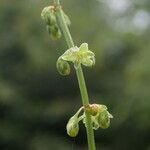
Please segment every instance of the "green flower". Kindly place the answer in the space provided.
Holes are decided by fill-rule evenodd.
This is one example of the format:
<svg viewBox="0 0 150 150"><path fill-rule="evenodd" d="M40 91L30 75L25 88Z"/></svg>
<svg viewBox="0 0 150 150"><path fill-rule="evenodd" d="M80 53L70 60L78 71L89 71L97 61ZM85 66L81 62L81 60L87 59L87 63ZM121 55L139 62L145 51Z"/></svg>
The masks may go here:
<svg viewBox="0 0 150 150"><path fill-rule="evenodd" d="M100 106L96 108L97 110L97 114L95 116L91 116L92 121L93 129L97 130L99 128L105 129L109 127L110 125L110 119L114 117L107 111L107 107L104 105L95 104L93 105L97 105Z"/></svg>
<svg viewBox="0 0 150 150"><path fill-rule="evenodd" d="M110 118L114 118L113 117L107 110L103 110L105 111L102 111L99 115L97 119L98 119L99 126L104 129L108 128L110 125Z"/></svg>
<svg viewBox="0 0 150 150"><path fill-rule="evenodd" d="M73 62L76 69L78 68L80 64L82 64L89 67L95 64L95 54L91 51L88 49L88 45L87 43L83 43L83 45L82 43L80 47L78 47L76 46L69 49L64 53L61 57L63 60Z"/></svg>

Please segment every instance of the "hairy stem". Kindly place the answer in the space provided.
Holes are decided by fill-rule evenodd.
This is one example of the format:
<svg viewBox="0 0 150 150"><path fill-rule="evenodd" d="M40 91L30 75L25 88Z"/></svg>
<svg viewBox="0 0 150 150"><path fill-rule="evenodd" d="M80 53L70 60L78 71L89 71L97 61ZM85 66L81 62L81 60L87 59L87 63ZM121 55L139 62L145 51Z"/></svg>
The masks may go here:
<svg viewBox="0 0 150 150"><path fill-rule="evenodd" d="M56 12L58 20L60 24L60 26L62 30L66 41L69 48L74 47L74 43L69 30L67 25L66 24L64 17L59 0L54 0L54 4L56 5ZM79 84L80 91L82 99L83 106L87 106L89 104L89 100L87 90L85 81L81 65L80 65L78 69L76 69L76 72ZM92 123L90 114L87 112L85 112L86 124L86 128L88 144L88 149L91 150L96 150L94 136L94 132L92 127Z"/></svg>

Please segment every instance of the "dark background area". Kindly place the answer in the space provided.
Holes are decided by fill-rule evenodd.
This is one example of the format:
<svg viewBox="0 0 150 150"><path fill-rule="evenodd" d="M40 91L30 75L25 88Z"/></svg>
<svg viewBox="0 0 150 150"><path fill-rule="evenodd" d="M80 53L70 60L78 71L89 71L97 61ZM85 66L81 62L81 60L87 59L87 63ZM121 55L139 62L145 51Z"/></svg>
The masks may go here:
<svg viewBox="0 0 150 150"><path fill-rule="evenodd" d="M64 77L60 76L55 68L57 58L68 48L63 38L57 41L52 41L46 31L45 26L41 19L40 14L44 7L51 4L51 0L1 0L0 3L0 150L86 150L87 148L85 129L81 123L79 135L75 139L67 136L65 127L68 120L77 110L81 105L80 94L75 72L72 67L70 76ZM83 66L91 103L98 103L106 105L114 117L109 128L105 130L100 129L95 132L97 150L150 150L150 4L149 0L67 0L62 0L62 4L65 11L71 19L72 24L70 28L74 41L78 47L83 41L88 43L90 49L96 54L96 65L90 69Z"/></svg>

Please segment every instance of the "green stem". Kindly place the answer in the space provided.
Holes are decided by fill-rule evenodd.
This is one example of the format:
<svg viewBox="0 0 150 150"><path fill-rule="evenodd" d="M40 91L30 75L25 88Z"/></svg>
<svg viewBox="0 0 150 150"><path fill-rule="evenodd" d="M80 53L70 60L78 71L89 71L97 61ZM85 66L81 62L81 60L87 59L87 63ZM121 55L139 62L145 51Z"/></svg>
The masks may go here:
<svg viewBox="0 0 150 150"><path fill-rule="evenodd" d="M74 47L74 43L69 30L67 25L66 24L65 19L63 13L63 9L62 11L61 6L59 0L54 0L55 4L57 7L57 15L61 28L63 32L63 36L64 35L66 41L69 48Z"/></svg>
<svg viewBox="0 0 150 150"><path fill-rule="evenodd" d="M84 77L81 65L78 69L76 69L77 76L80 90L82 99L83 106L87 106L89 104L89 100L86 86ZM91 117L89 113L85 112L86 124L86 128L88 143L89 150L96 150L95 144L94 135L92 124Z"/></svg>
<svg viewBox="0 0 150 150"><path fill-rule="evenodd" d="M66 41L69 48L74 47L74 43L69 30L67 25L66 24L64 17L63 12L61 8L59 0L54 0L54 2L56 6L56 10L58 21L59 19L60 26L62 30ZM81 65L77 70L76 68L76 72L79 84L80 91L82 99L83 106L85 106L89 104L89 100L87 90L85 81ZM96 150L94 136L94 130L93 132L91 117L89 113L85 112L86 124L86 129L88 144L88 149L91 150Z"/></svg>

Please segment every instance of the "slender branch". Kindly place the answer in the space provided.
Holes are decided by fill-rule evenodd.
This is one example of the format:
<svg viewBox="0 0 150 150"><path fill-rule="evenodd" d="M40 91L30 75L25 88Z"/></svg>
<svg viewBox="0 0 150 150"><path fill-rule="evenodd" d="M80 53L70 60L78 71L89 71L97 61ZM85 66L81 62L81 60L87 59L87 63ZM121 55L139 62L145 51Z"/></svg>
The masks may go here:
<svg viewBox="0 0 150 150"><path fill-rule="evenodd" d="M54 4L56 5L56 11L58 20L60 24L60 26L62 30L66 41L69 48L74 47L74 43L69 30L67 25L66 24L62 10L60 5L60 1L58 0L54 0ZM87 90L85 81L81 65L77 70L76 68L76 72L79 84L80 91L82 99L83 106L85 106L89 104L89 100ZM86 124L86 129L88 142L88 146L89 150L96 150L95 146L94 133L93 131L91 118L90 114L87 112L85 112Z"/></svg>

